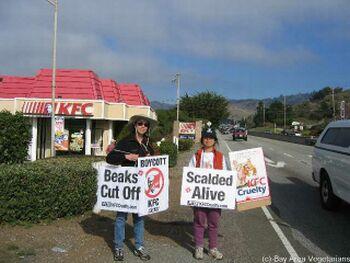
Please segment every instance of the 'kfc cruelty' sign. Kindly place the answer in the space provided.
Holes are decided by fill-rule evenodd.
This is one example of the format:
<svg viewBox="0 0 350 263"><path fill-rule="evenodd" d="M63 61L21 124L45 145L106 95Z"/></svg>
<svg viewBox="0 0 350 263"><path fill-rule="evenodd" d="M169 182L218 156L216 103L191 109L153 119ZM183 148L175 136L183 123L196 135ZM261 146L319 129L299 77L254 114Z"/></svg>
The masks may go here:
<svg viewBox="0 0 350 263"><path fill-rule="evenodd" d="M237 202L238 210L244 210L263 206L271 204L271 200L269 187L268 180L264 158L264 156L262 148L253 148L240 151L230 152L229 155L230 162L232 169L237 172Z"/></svg>

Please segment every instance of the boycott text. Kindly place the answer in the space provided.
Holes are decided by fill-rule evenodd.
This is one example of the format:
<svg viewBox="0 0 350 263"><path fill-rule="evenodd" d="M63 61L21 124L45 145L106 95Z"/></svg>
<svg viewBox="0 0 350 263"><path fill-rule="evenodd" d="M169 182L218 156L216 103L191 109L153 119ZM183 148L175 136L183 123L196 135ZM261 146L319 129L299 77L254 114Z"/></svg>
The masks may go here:
<svg viewBox="0 0 350 263"><path fill-rule="evenodd" d="M148 159L140 160L140 165L141 163L140 167L149 167L158 166L166 164L167 158L168 157L160 157L158 158Z"/></svg>

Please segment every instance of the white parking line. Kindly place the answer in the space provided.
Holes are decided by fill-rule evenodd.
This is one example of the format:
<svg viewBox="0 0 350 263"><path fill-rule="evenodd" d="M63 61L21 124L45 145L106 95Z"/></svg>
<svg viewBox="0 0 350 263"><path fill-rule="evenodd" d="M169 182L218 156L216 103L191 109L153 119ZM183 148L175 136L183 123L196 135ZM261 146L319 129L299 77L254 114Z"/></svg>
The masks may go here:
<svg viewBox="0 0 350 263"><path fill-rule="evenodd" d="M284 155L291 158L295 158L295 157L287 153L283 153Z"/></svg>
<svg viewBox="0 0 350 263"><path fill-rule="evenodd" d="M280 228L276 222L274 220L268 209L264 206L262 209L265 215L271 224L281 241L287 250L293 262L301 262L300 259L300 258L295 250Z"/></svg>
<svg viewBox="0 0 350 263"><path fill-rule="evenodd" d="M303 160L299 160L299 162L305 164L309 166L311 166L311 164Z"/></svg>
<svg viewBox="0 0 350 263"><path fill-rule="evenodd" d="M290 256L291 261L295 262L301 262L300 259L300 258L295 250L283 232L273 218L268 209L264 206L262 209L266 217L272 226L282 243L288 252ZM226 142L225 140L224 142L226 146L230 153L232 151Z"/></svg>

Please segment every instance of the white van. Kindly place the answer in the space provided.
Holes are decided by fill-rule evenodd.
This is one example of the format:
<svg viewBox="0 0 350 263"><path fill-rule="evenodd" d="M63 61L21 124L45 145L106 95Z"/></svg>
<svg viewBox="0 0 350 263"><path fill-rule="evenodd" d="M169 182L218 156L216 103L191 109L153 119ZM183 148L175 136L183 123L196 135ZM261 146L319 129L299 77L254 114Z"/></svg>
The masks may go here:
<svg viewBox="0 0 350 263"><path fill-rule="evenodd" d="M312 176L314 180L319 183L320 195L322 207L328 210L334 210L339 207L341 200L343 200L350 203L350 120L344 120L340 121L335 121L330 123L320 135L315 145L312 161Z"/></svg>

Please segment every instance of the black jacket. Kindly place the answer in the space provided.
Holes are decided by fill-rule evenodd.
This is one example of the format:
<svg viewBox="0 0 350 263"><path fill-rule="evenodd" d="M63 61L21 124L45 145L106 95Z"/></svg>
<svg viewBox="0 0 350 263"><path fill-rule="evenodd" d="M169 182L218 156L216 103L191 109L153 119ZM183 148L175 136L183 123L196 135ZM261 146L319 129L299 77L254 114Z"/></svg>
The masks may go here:
<svg viewBox="0 0 350 263"><path fill-rule="evenodd" d="M148 145L150 144L146 142L146 140L141 144L137 141L134 134L128 137L123 139L117 143L116 147L108 154L106 158L106 162L110 164L126 166L136 166L137 162L127 160L124 156L129 153L137 154L141 157L145 157L149 154L154 156L154 150ZM118 152L118 150L123 151L123 152ZM128 153L122 153L124 152L128 152Z"/></svg>

